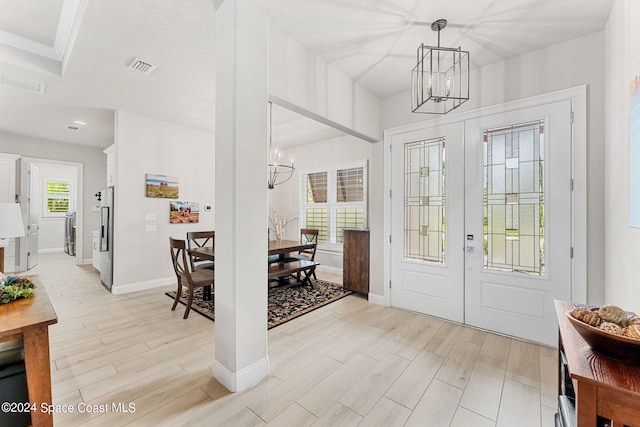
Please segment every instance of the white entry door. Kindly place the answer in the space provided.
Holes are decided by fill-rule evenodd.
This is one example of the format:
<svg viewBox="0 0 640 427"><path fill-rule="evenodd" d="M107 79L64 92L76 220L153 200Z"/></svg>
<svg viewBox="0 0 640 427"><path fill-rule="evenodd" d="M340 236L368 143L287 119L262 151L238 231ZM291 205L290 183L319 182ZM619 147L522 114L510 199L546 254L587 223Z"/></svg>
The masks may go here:
<svg viewBox="0 0 640 427"><path fill-rule="evenodd" d="M571 145L571 102L567 100L551 104L483 117L466 121L465 220L465 323L479 327L551 345L557 345L557 327L553 299L571 300Z"/></svg>
<svg viewBox="0 0 640 427"><path fill-rule="evenodd" d="M571 102L567 100L458 122L390 134L391 154L391 305L550 345L557 345L557 329L552 299L571 300L571 144Z"/></svg>
<svg viewBox="0 0 640 427"><path fill-rule="evenodd" d="M391 172L392 176L391 185L391 305L463 323L464 253L462 249L464 220L464 123L441 125L406 133L396 134L391 137Z"/></svg>

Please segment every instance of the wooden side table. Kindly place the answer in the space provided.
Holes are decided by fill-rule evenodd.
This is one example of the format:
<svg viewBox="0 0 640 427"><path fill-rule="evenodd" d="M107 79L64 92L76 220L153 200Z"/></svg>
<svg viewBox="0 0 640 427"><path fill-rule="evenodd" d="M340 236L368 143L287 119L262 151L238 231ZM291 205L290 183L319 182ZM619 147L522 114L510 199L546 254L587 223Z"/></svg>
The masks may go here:
<svg viewBox="0 0 640 427"><path fill-rule="evenodd" d="M564 354L569 375L575 391L575 405L577 426L596 426L597 421L604 425L636 427L640 426L640 361L619 361L600 354L591 350L567 319L565 313L573 308L571 302L555 300L555 305L559 326L559 394L563 395L565 377L561 374Z"/></svg>
<svg viewBox="0 0 640 427"><path fill-rule="evenodd" d="M49 325L57 323L57 316L49 299L44 287L37 276L27 276L36 286L33 297L16 300L7 304L0 304L0 341L6 341L22 337L24 348L24 360L29 400L38 410L31 412L32 426L53 426L53 414L40 412L41 404L52 405L50 370L49 342L48 329Z"/></svg>

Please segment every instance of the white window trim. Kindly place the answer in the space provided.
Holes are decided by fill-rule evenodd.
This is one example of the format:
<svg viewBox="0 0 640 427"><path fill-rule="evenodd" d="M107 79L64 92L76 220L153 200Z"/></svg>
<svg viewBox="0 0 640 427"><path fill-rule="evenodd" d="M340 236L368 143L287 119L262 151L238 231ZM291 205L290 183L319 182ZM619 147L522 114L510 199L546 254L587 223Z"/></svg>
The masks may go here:
<svg viewBox="0 0 640 427"><path fill-rule="evenodd" d="M327 233L329 240L335 233L335 227L333 211L336 208L363 207L363 220L364 228L368 228L368 159L358 161L335 164L302 170L299 176L299 207L300 228L306 228L306 222L305 210L309 208L326 208L328 225ZM363 167L363 202L337 202L336 197L336 182L337 170ZM303 180L306 175L321 172L327 172L327 203L307 203L305 190L307 185ZM327 242L318 242L318 250L324 251L342 252L343 243Z"/></svg>
<svg viewBox="0 0 640 427"><path fill-rule="evenodd" d="M70 212L74 212L74 181L71 179L64 178L42 177L42 219L48 219L63 218ZM64 182L68 183L69 187L69 195L60 197L61 198L68 198L69 202L69 210L65 212L52 213L48 212L48 204L49 194L47 191L47 182L51 181L58 182Z"/></svg>

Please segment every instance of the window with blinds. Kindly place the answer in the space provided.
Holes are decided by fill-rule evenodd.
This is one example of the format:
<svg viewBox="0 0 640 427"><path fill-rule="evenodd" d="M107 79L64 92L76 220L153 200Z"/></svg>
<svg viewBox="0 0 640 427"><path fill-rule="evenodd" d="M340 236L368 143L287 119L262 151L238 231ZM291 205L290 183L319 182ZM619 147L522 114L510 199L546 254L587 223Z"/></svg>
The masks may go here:
<svg viewBox="0 0 640 427"><path fill-rule="evenodd" d="M43 217L56 217L63 216L72 210L72 185L71 181L67 180L52 179L44 178L44 189L43 193L44 197L43 212Z"/></svg>
<svg viewBox="0 0 640 427"><path fill-rule="evenodd" d="M307 195L306 197L307 203L327 203L327 172L318 172L314 173L307 174Z"/></svg>
<svg viewBox="0 0 640 427"><path fill-rule="evenodd" d="M319 230L319 242L331 244L341 244L343 240L343 229L348 228L362 229L366 225L366 175L367 171L366 162L358 162L357 164L339 165L305 173L301 175L301 227Z"/></svg>

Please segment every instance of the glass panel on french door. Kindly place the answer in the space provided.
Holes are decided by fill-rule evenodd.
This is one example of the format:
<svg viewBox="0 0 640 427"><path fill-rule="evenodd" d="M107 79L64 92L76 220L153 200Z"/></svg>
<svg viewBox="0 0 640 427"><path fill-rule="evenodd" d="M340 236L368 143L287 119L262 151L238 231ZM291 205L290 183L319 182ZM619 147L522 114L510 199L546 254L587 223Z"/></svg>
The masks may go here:
<svg viewBox="0 0 640 427"><path fill-rule="evenodd" d="M484 268L488 270L496 270L527 273L537 275L544 275L544 207L544 120L491 129L484 130Z"/></svg>
<svg viewBox="0 0 640 427"><path fill-rule="evenodd" d="M445 138L436 138L428 140L406 143L404 147L405 176L404 195L404 258L443 264L445 263Z"/></svg>

